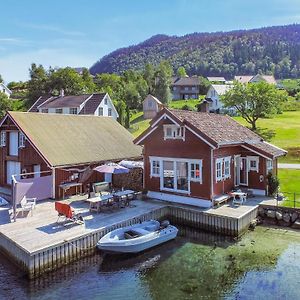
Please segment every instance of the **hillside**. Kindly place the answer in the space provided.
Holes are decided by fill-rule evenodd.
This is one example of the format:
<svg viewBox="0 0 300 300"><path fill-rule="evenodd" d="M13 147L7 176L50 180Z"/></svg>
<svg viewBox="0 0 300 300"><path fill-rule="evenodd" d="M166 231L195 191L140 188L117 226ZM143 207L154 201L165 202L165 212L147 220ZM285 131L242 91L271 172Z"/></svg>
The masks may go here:
<svg viewBox="0 0 300 300"><path fill-rule="evenodd" d="M146 63L157 65L161 60L168 59L176 71L179 66L184 66L190 75L194 74L206 76L213 76L222 75L229 79L238 74L273 73L276 78L287 78L300 76L300 24L277 26L258 29L233 31L229 32L203 33L195 33L182 36L177 36L157 35L139 44L125 48L121 48L105 56L93 65L90 69L91 74L102 73L120 73L125 70L130 69L138 70L143 68Z"/></svg>

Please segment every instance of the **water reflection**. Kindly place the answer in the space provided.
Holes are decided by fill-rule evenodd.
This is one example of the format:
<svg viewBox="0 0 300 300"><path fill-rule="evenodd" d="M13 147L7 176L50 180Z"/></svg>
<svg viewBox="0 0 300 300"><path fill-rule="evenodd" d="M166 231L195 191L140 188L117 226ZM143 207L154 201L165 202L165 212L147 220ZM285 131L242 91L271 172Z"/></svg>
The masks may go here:
<svg viewBox="0 0 300 300"><path fill-rule="evenodd" d="M180 227L180 236L175 240L137 255L104 255L100 253L83 259L32 281L28 281L18 269L0 256L0 299L83 299L198 299L204 296L210 299L224 298L235 299L261 299L265 297L271 298L280 295L282 299L296 299L299 294L295 287L300 281L300 238L298 233L284 234L280 231L258 228L253 232L249 232L239 241L219 235L204 232L185 227Z"/></svg>

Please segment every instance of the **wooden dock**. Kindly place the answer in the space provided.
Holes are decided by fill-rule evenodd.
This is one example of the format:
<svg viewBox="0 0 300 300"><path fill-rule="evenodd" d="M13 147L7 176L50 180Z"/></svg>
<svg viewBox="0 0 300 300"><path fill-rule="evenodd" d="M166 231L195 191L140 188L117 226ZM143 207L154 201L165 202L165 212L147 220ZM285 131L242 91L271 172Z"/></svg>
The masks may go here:
<svg viewBox="0 0 300 300"><path fill-rule="evenodd" d="M169 218L172 222L226 235L238 236L244 233L253 219L257 216L258 204L262 199L251 200L245 205L237 207L227 204L218 208L204 209L189 206L169 204L164 202L150 200L146 201L136 200L132 202L132 207L122 209L111 212L96 214L89 213L87 203L81 199L77 199L71 203L83 216L85 221L85 225L76 225L72 224L65 226L56 224L57 216L53 201L48 201L38 204L33 215L17 219L16 223L7 223L3 222L10 210L0 210L0 247L2 251L28 273L29 278L35 278L46 272L52 271L81 258L94 254L96 244L100 238L108 232L114 229L134 224L144 220Z"/></svg>

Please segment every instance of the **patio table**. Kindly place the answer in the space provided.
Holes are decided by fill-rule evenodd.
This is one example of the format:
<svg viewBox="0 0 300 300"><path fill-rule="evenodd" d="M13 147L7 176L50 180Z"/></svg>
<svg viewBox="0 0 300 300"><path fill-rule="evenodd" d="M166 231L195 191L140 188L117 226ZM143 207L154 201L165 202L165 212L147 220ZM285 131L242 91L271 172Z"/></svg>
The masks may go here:
<svg viewBox="0 0 300 300"><path fill-rule="evenodd" d="M233 198L233 204L244 204L242 203L246 202L246 198L247 194L243 192L231 192L230 194ZM239 197L239 199L236 198Z"/></svg>
<svg viewBox="0 0 300 300"><path fill-rule="evenodd" d="M131 190L122 190L124 191L120 191L113 193L113 196L122 200L122 198L124 199L125 197L125 206L128 205L129 205L129 201L128 196L130 195L134 195L135 193L135 191Z"/></svg>
<svg viewBox="0 0 300 300"><path fill-rule="evenodd" d="M90 211L96 210L98 213L100 210L101 206L105 205L103 204L108 202L113 199L113 195L111 194L106 194L108 195L99 196L92 198L87 199L87 203L88 201L90 204ZM96 206L96 209L94 209L94 206Z"/></svg>

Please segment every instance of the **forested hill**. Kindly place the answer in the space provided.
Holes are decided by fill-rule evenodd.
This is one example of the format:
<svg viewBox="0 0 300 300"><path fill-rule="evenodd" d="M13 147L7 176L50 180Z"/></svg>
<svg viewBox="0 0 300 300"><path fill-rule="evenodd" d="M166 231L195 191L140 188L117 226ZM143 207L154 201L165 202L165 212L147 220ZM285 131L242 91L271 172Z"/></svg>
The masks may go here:
<svg viewBox="0 0 300 300"><path fill-rule="evenodd" d="M293 25L267 27L259 29L234 31L228 32L204 33L194 33L179 37L177 36L157 35L139 44L125 48L121 48L105 56L93 65L89 70L92 74L109 72L120 73L125 70L130 69L138 70L143 68L146 63L150 63L156 65L162 60L168 59L176 71L179 66L184 66L189 75L196 74L206 76L216 76L221 75L230 79L235 75L240 74L273 73L276 78L300 77L300 25L295 24Z"/></svg>

